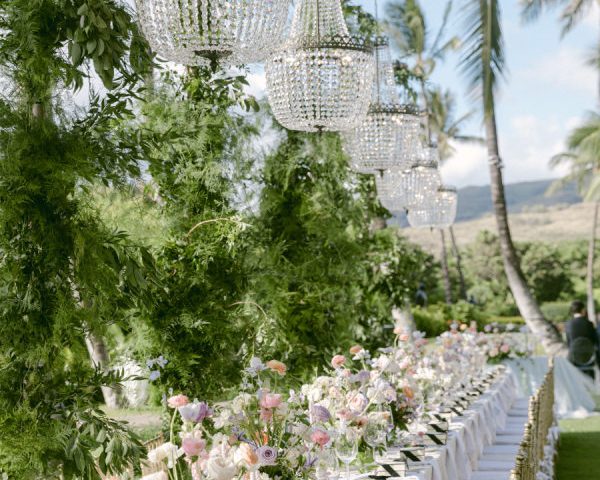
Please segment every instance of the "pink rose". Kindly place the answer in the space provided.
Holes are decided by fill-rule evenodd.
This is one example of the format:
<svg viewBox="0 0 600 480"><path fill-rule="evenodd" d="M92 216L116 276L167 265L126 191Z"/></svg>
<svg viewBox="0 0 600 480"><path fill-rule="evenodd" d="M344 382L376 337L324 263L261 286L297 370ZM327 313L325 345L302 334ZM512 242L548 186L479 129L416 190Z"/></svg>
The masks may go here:
<svg viewBox="0 0 600 480"><path fill-rule="evenodd" d="M260 400L260 404L261 408L266 409L273 409L278 407L281 405L282 401L281 395L279 394L265 393Z"/></svg>
<svg viewBox="0 0 600 480"><path fill-rule="evenodd" d="M342 420L348 421L352 420L355 416L355 414L350 410L345 408L341 408L336 414L336 416Z"/></svg>
<svg viewBox="0 0 600 480"><path fill-rule="evenodd" d="M346 361L346 358L342 355L336 355L332 358L331 362L331 366L332 364L333 368L337 369L344 365Z"/></svg>
<svg viewBox="0 0 600 480"><path fill-rule="evenodd" d="M283 363L279 361L275 360L271 360L266 363L266 366L272 371L277 373L281 376L285 376L287 369L286 365Z"/></svg>
<svg viewBox="0 0 600 480"><path fill-rule="evenodd" d="M500 351L503 353L509 353L510 349L510 346L506 344L504 344L500 347Z"/></svg>
<svg viewBox="0 0 600 480"><path fill-rule="evenodd" d="M311 439L313 442L321 447L324 447L330 440L330 436L327 431L320 429L315 429L311 434Z"/></svg>
<svg viewBox="0 0 600 480"><path fill-rule="evenodd" d="M403 333L399 336L399 340L403 342L408 342L410 338L410 335L406 333Z"/></svg>
<svg viewBox="0 0 600 480"><path fill-rule="evenodd" d="M366 408L368 404L368 400L364 394L360 393L349 394L348 401L348 405L352 411L358 413L362 413L365 408Z"/></svg>
<svg viewBox="0 0 600 480"><path fill-rule="evenodd" d="M189 402L189 398L183 394L179 394L168 398L167 403L170 408L177 408L182 407L188 404Z"/></svg>
<svg viewBox="0 0 600 480"><path fill-rule="evenodd" d="M191 457L197 456L205 449L206 445L205 440L201 439L197 439L193 437L185 437L182 442L182 448L186 456Z"/></svg>
<svg viewBox="0 0 600 480"><path fill-rule="evenodd" d="M363 350L363 347L359 345L353 345L349 350L349 352L353 355L355 355L359 353Z"/></svg>
<svg viewBox="0 0 600 480"><path fill-rule="evenodd" d="M262 408L260 412L260 419L266 422L268 422L272 419L273 415L273 410L269 409Z"/></svg>

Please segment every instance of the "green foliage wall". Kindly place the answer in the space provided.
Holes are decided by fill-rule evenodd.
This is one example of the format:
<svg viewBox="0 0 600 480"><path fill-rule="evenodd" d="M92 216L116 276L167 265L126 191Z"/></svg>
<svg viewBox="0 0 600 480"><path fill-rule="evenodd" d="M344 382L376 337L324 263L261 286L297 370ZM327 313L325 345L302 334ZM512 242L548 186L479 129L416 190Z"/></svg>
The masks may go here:
<svg viewBox="0 0 600 480"><path fill-rule="evenodd" d="M131 115L129 99L136 94L136 84L151 59L125 6L111 0L9 0L0 3L0 69L8 94L0 99L0 314L0 472L12 479L100 478L96 466L107 472L118 471L141 455L141 445L122 423L112 421L97 408L101 386L117 386L121 375L94 369L88 360L84 340L87 335L102 333L113 320L116 311L142 304L148 282L143 272L153 263L145 250L131 243L125 235L107 228L86 199L86 190L91 182L122 184L128 176L138 174L139 153L134 140L117 127L121 118ZM114 91L103 99L93 98L89 107L76 114L61 110L59 86L71 94L84 83L88 65ZM64 46L72 53L65 59Z"/></svg>

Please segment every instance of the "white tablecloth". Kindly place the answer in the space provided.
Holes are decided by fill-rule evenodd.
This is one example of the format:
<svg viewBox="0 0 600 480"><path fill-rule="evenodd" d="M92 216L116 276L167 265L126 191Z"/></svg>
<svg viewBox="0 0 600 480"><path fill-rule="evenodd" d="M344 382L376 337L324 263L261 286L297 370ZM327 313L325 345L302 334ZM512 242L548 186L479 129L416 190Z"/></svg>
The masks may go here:
<svg viewBox="0 0 600 480"><path fill-rule="evenodd" d="M557 416L561 418L576 417L585 417L595 410L596 405L591 393L600 394L591 378L582 373L565 358L557 357L555 361L555 402ZM548 357L534 357L523 359L512 359L504 362L518 380L518 396L527 397L537 390L541 384L548 367Z"/></svg>
<svg viewBox="0 0 600 480"><path fill-rule="evenodd" d="M516 397L517 387L515 376L509 370L459 417L454 418L450 426L447 444L429 451L425 462L430 468L423 468L421 472L416 472L419 478L425 480L469 480L485 447L491 445L494 441L496 431L504 428L508 412Z"/></svg>

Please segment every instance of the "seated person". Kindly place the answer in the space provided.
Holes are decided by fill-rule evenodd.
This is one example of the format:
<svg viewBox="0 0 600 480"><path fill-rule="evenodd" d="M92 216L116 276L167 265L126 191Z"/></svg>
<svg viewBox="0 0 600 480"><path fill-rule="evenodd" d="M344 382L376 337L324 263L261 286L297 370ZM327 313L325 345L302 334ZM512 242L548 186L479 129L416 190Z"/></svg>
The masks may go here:
<svg viewBox="0 0 600 480"><path fill-rule="evenodd" d="M585 305L580 301L574 301L571 306L571 310L573 317L567 322L566 329L567 342L569 349L569 358L571 362L578 366L585 366L594 358L594 354L598 347L599 341L595 326L587 317Z"/></svg>

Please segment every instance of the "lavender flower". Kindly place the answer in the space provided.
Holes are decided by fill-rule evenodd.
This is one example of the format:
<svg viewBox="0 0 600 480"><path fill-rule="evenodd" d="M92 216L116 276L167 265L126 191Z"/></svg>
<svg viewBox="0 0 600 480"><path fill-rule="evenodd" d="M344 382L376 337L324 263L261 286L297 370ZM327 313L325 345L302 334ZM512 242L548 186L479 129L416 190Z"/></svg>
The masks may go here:
<svg viewBox="0 0 600 480"><path fill-rule="evenodd" d="M157 380L160 376L160 372L159 370L155 370L150 372L149 377L148 376L150 382Z"/></svg>
<svg viewBox="0 0 600 480"><path fill-rule="evenodd" d="M331 417L329 410L321 405L314 405L311 409L311 416L313 422L327 422Z"/></svg>
<svg viewBox="0 0 600 480"><path fill-rule="evenodd" d="M195 401L186 405L179 407L179 412L182 418L185 422L192 423L200 423L206 418L211 416L213 412L205 402L199 402L195 400Z"/></svg>
<svg viewBox="0 0 600 480"><path fill-rule="evenodd" d="M253 357L250 361L250 365L245 371L252 376L256 376L259 372L264 370L267 368L265 364L257 357Z"/></svg>
<svg viewBox="0 0 600 480"><path fill-rule="evenodd" d="M258 448L256 452L258 456L260 465L265 466L275 465L277 460L277 450L272 447L268 446L263 446Z"/></svg>

